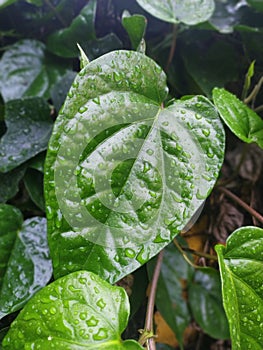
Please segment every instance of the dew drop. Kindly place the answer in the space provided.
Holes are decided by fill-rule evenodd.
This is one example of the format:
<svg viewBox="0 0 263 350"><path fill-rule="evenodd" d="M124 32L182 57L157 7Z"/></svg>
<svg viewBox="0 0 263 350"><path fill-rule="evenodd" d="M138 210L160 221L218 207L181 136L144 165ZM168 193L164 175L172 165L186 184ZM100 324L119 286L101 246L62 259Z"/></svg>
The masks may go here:
<svg viewBox="0 0 263 350"><path fill-rule="evenodd" d="M126 248L125 251L125 255L130 258L134 258L136 254L134 250L129 248Z"/></svg>
<svg viewBox="0 0 263 350"><path fill-rule="evenodd" d="M96 304L96 305L102 309L105 308L106 304L102 298L98 300Z"/></svg>
<svg viewBox="0 0 263 350"><path fill-rule="evenodd" d="M93 339L96 340L102 340L107 338L108 337L108 333L107 329L103 328L100 328L98 332L97 333L93 335Z"/></svg>
<svg viewBox="0 0 263 350"><path fill-rule="evenodd" d="M97 326L97 325L99 321L93 316L91 316L86 322L89 327L93 327Z"/></svg>
<svg viewBox="0 0 263 350"><path fill-rule="evenodd" d="M208 137L210 134L210 130L208 129L202 129L202 132L204 136Z"/></svg>

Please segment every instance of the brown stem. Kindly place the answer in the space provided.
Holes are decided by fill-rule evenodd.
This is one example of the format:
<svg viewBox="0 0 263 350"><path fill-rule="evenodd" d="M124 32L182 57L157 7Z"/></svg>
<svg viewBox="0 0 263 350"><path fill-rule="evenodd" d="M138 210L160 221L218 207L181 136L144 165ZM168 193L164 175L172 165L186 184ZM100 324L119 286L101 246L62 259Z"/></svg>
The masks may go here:
<svg viewBox="0 0 263 350"><path fill-rule="evenodd" d="M183 256L186 261L194 268L199 268L199 266L194 264L189 258L182 248L181 246L176 239L176 237L173 241L173 242Z"/></svg>
<svg viewBox="0 0 263 350"><path fill-rule="evenodd" d="M197 256L206 258L206 259L218 261L217 256L212 255L205 253L196 251L190 248L186 247L181 247L183 251L187 251Z"/></svg>
<svg viewBox="0 0 263 350"><path fill-rule="evenodd" d="M249 213L253 216L262 224L263 224L263 216L256 211L256 210L252 208L242 200L226 188L220 187L219 190L225 194L230 198L236 202L236 203L242 207Z"/></svg>
<svg viewBox="0 0 263 350"><path fill-rule="evenodd" d="M253 110L257 113L263 111L263 105L261 105L257 107Z"/></svg>
<svg viewBox="0 0 263 350"><path fill-rule="evenodd" d="M157 285L160 273L163 257L163 251L161 251L158 256L151 283L149 295L148 300L147 309L146 313L145 326L141 336L139 340L139 342L142 346L144 344L146 339L147 349L151 350L155 350L156 348L153 333L154 335L153 328L153 319L155 300ZM149 337L146 337L148 333Z"/></svg>
<svg viewBox="0 0 263 350"><path fill-rule="evenodd" d="M177 36L177 32L178 26L179 25L175 24L174 23L173 28L172 42L170 50L169 55L166 66L166 72L167 72L169 68L173 58L176 46Z"/></svg>

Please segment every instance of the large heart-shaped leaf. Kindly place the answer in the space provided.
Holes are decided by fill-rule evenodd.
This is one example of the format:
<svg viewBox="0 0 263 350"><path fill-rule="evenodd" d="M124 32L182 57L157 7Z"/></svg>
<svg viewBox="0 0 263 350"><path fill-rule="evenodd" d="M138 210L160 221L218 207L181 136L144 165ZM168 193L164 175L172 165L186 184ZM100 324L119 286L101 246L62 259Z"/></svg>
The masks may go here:
<svg viewBox="0 0 263 350"><path fill-rule="evenodd" d="M214 4L214 0L186 0L182 1L174 0L136 0L141 7L152 15L163 20L168 22L175 23L182 22L189 25L192 25L203 22L210 18L213 13L215 5Z"/></svg>
<svg viewBox="0 0 263 350"><path fill-rule="evenodd" d="M263 149L263 121L257 114L234 95L222 88L213 88L213 99L222 119L223 119L226 124L235 135L245 142L249 143L256 142Z"/></svg>
<svg viewBox="0 0 263 350"><path fill-rule="evenodd" d="M46 161L45 182L45 191L50 249L56 277L84 268L97 273L107 280L115 281L146 262L170 242L175 235L180 232L212 189L223 159L224 149L224 131L214 106L203 95L172 102L166 109L162 103L167 93L164 73L156 63L142 54L128 51L117 51L105 55L84 67L75 80L56 123L50 142Z"/></svg>
<svg viewBox="0 0 263 350"><path fill-rule="evenodd" d="M0 207L0 297L0 318L10 313L20 309L32 296L48 282L51 277L52 271L51 261L49 255L46 234L46 218L36 217L28 219L23 223L22 215L19 210L9 205L1 204Z"/></svg>
<svg viewBox="0 0 263 350"><path fill-rule="evenodd" d="M61 60L57 61L52 57L47 56L45 53L45 45L39 41L26 39L17 42L7 50L4 53L0 61L0 91L5 101L27 96L38 96L48 98L50 95L50 89L54 84L63 74L66 70L66 65Z"/></svg>
<svg viewBox="0 0 263 350"><path fill-rule="evenodd" d="M31 299L12 324L10 329L3 342L3 349L8 350L33 349L47 349L54 348L58 350L87 349L95 349L138 350L143 349L138 343L132 340L121 341L121 334L127 325L129 314L129 304L128 297L124 289L120 287L113 286L102 280L96 275L90 272L84 271L79 271L63 277L44 288Z"/></svg>
<svg viewBox="0 0 263 350"><path fill-rule="evenodd" d="M50 114L49 105L41 98L36 97L34 98L20 99L7 102L5 109L5 122L7 127L7 131L1 139L0 144L1 149L0 152L0 171L6 172L18 166L42 151L46 149L51 132L53 124Z"/></svg>
<svg viewBox="0 0 263 350"><path fill-rule="evenodd" d="M227 241L226 247L217 244L216 249L218 256L222 283L223 303L229 323L233 350L245 350L249 349L258 350L262 350L263 338L263 257L263 229L255 227L243 227L233 232Z"/></svg>

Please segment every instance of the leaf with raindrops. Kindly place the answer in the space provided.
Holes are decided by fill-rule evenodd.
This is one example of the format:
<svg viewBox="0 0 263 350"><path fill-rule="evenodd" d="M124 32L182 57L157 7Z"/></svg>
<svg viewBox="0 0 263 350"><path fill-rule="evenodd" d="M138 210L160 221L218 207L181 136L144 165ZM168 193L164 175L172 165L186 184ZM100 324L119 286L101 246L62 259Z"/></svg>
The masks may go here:
<svg viewBox="0 0 263 350"><path fill-rule="evenodd" d="M45 167L45 193L50 251L53 262L55 278L80 269L86 269L113 283L145 263L165 246L181 231L204 201L212 189L221 166L224 154L224 131L216 110L209 100L203 96L187 97L169 103L168 107L164 107L163 102L167 96L166 76L160 67L152 60L141 53L123 50L109 53L93 61L83 68L74 81L61 112L56 121L49 144Z"/></svg>
<svg viewBox="0 0 263 350"><path fill-rule="evenodd" d="M47 286L37 293L27 304L12 324L8 332L3 341L3 350L19 350L23 348L68 350L75 349L93 349L138 350L143 349L135 340L128 340L122 341L121 335L127 325L129 316L129 302L128 297L124 289L120 287L113 286L102 280L96 275L87 271L78 271L61 278Z"/></svg>
<svg viewBox="0 0 263 350"><path fill-rule="evenodd" d="M222 245L217 245L216 250L218 255L222 284L223 303L229 323L232 346L232 350L262 350L263 338L263 247L263 229L255 227L249 226L238 229L232 233L227 240L226 247Z"/></svg>
<svg viewBox="0 0 263 350"><path fill-rule="evenodd" d="M22 308L26 303L36 292L47 284L51 277L52 273L52 267L48 247L46 233L46 219L41 217L34 217L24 221L21 213L18 209L10 205L4 204L0 204L0 319L5 316L13 312Z"/></svg>

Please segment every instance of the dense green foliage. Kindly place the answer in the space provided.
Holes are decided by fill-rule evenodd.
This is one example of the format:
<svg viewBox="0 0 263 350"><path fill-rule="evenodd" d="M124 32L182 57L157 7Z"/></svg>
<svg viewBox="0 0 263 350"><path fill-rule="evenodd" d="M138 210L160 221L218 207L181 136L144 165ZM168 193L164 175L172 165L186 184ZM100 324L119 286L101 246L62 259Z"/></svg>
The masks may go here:
<svg viewBox="0 0 263 350"><path fill-rule="evenodd" d="M233 207L224 227L217 220L217 216L228 209L221 208L220 188L226 195L231 188L242 194L241 178L252 193L262 188L263 98L261 91L263 64L263 8L259 1L213 0L166 1L68 0L1 0L0 8L0 259L0 340L4 339L0 349L142 349L146 344L150 350L154 331L147 309L145 327L139 340L138 329L143 328L147 284L154 278L159 265L157 253L163 254L158 285L151 288L157 293L153 303L175 335L178 348L193 349L188 332L204 334L203 347L211 348L217 340L223 340L227 350L231 339L233 350L261 349L263 341L263 249L262 217L249 207L244 207L259 220L231 218ZM198 242L198 251L192 248L190 228L193 224L193 237L201 225L206 237ZM260 155L245 170L256 164L256 170L244 175L244 163L252 153ZM158 349L171 349L168 345L157 343Z"/></svg>

